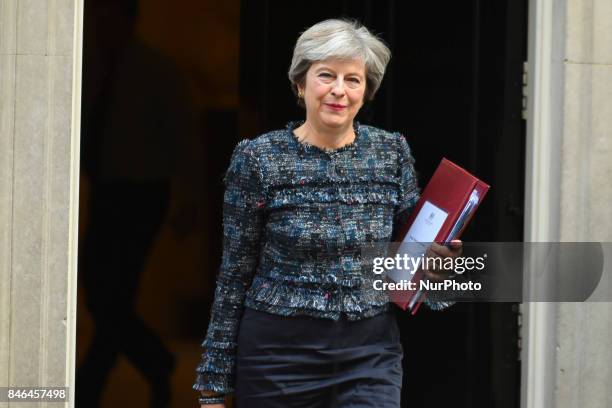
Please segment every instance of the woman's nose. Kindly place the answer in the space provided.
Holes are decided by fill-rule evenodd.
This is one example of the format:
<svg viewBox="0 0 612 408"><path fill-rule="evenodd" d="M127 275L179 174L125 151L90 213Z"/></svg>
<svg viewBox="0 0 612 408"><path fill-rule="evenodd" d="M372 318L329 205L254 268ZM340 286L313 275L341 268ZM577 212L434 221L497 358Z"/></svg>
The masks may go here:
<svg viewBox="0 0 612 408"><path fill-rule="evenodd" d="M343 96L345 92L344 87L344 83L343 79L337 79L334 83L334 84L331 91L333 95L338 96Z"/></svg>

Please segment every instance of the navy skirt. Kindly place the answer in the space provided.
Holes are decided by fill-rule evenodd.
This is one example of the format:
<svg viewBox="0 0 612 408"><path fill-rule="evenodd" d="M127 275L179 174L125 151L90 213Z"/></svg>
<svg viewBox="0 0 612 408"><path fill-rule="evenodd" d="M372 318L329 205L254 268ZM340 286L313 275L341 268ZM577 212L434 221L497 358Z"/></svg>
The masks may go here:
<svg viewBox="0 0 612 408"><path fill-rule="evenodd" d="M277 407L316 408L399 408L402 379L402 351L397 324L393 313L387 312L377 316L357 321L349 321L344 317L337 321L303 316L285 317L246 308L239 328L236 367L235 401L237 408L273 408Z"/></svg>

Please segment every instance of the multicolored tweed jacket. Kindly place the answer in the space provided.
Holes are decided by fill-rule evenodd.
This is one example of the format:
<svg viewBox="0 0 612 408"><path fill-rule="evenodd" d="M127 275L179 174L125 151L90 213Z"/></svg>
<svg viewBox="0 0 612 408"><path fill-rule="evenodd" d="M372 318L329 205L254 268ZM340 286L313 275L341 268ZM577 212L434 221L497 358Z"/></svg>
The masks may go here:
<svg viewBox="0 0 612 408"><path fill-rule="evenodd" d="M419 195L413 159L408 144L402 135L355 123L355 141L338 149L325 150L315 146L299 142L292 130L301 124L293 121L284 129L270 132L251 140L242 140L235 149L226 176L226 190L224 198L224 250L207 335L202 345L204 349L194 389L227 393L233 390L233 377L237 332L244 307L286 316L304 315L337 320L344 314L349 320L358 320L380 314L390 308L385 292L372 290L372 276L363 273L359 249L368 243L392 241L395 232L406 220ZM430 308L439 309L446 305L429 302Z"/></svg>

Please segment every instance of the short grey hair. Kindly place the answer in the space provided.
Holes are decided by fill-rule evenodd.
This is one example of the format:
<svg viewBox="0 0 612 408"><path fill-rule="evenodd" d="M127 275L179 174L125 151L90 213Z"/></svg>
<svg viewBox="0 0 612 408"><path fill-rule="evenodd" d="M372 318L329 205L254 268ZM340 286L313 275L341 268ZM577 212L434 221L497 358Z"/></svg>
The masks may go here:
<svg viewBox="0 0 612 408"><path fill-rule="evenodd" d="M306 74L312 63L332 58L347 59L360 59L364 62L366 69L366 80L365 99L372 100L382 81L386 68L391 56L391 52L381 39L374 35L365 27L356 21L335 19L330 19L318 23L310 27L300 35L296 43L291 64L288 74L293 90L297 95L297 85L303 85Z"/></svg>

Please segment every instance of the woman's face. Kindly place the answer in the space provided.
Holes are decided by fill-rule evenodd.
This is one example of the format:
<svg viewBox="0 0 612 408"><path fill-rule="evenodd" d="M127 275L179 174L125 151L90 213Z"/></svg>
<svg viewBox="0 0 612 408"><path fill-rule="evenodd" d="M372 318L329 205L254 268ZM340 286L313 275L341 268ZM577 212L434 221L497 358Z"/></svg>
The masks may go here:
<svg viewBox="0 0 612 408"><path fill-rule="evenodd" d="M299 88L303 91L304 101L307 113L307 120L320 127L337 128L352 126L353 121L364 101L366 79L365 64L359 59L351 60L330 59L313 63L307 71L304 86Z"/></svg>

